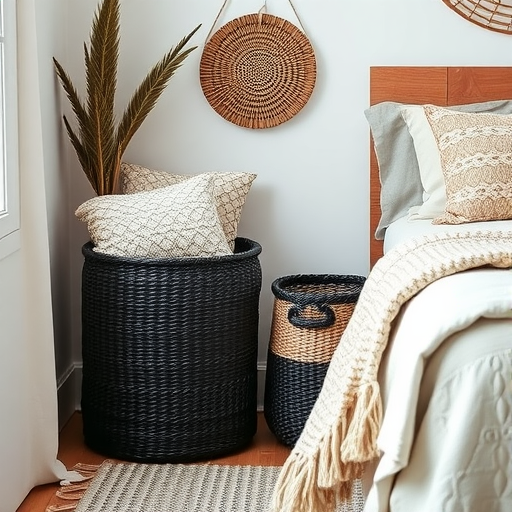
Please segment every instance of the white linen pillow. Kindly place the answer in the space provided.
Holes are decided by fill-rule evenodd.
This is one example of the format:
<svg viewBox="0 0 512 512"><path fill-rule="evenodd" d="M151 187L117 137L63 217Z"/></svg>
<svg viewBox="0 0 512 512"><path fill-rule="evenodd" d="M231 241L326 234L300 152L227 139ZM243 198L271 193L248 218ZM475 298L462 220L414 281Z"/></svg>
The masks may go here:
<svg viewBox="0 0 512 512"><path fill-rule="evenodd" d="M225 233L227 241L231 249L234 250L235 240L237 236L238 226L246 199L252 183L257 175L245 172L209 172L205 174L212 176L214 197L216 202L219 217ZM143 191L153 190L158 188L183 182L192 178L194 175L186 175L176 174L164 171L149 169L139 165L123 162L121 166L120 180L122 194L130 194Z"/></svg>
<svg viewBox="0 0 512 512"><path fill-rule="evenodd" d="M86 223L95 251L116 256L157 258L221 256L231 254L217 210L214 194L213 176L203 174L183 182L154 190L126 195L105 195L92 198L79 206L75 213L80 220Z"/></svg>
<svg viewBox="0 0 512 512"><path fill-rule="evenodd" d="M446 187L436 142L429 123L424 112L423 105L402 105L400 108L403 119L413 140L421 182L424 190L423 204L409 208L409 220L420 219L433 219L443 214L446 204ZM496 100L485 102L442 107L456 112L479 113L512 114L512 100Z"/></svg>
<svg viewBox="0 0 512 512"><path fill-rule="evenodd" d="M441 215L444 211L446 200L445 182L442 171L440 157L435 138L424 112L423 105L408 105L401 108L401 112L413 141L418 162L420 177L423 188L423 203L419 206L414 207L409 210L409 219L432 219Z"/></svg>

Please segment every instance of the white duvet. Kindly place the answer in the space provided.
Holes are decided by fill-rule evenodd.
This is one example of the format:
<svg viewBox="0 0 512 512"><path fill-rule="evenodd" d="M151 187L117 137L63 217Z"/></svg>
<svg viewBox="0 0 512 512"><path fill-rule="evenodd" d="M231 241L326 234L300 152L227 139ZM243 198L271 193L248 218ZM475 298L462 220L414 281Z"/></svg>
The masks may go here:
<svg viewBox="0 0 512 512"><path fill-rule="evenodd" d="M392 336L381 365L379 378L384 407L384 417L378 441L382 456L367 472L364 481L366 497L364 512L512 512L512 270L481 267L442 278L426 287L404 306L395 322ZM410 225L408 233L395 229L392 242L387 241L387 249L410 235ZM422 229L418 224L417 236L421 235Z"/></svg>

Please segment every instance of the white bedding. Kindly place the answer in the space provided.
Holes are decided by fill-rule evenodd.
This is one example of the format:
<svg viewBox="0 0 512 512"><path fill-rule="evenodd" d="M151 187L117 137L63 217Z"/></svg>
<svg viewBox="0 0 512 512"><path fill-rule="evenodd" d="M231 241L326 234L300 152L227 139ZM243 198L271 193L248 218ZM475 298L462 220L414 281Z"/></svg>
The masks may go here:
<svg viewBox="0 0 512 512"><path fill-rule="evenodd" d="M478 222L456 225L434 225L430 219L409 219L409 216L404 216L395 221L386 229L384 241L384 252L386 252L394 246L408 239L424 235L442 232L481 231L510 231L512 228L512 220Z"/></svg>
<svg viewBox="0 0 512 512"><path fill-rule="evenodd" d="M391 339L381 365L379 378L384 408L384 417L378 441L382 456L367 472L364 481L366 500L364 512L512 512L512 270L482 268L467 271L439 279L420 292L403 307L395 323ZM439 231L494 229L511 228L512 221L478 223L455 226L436 226L425 220L408 221L404 218L392 224L386 234L385 251L408 238Z"/></svg>

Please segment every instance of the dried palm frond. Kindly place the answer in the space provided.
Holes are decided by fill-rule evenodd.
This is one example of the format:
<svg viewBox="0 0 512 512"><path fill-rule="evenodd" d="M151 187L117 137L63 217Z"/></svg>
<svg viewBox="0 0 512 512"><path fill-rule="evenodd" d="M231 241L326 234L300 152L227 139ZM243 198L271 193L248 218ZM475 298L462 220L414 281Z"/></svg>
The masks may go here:
<svg viewBox="0 0 512 512"><path fill-rule="evenodd" d="M164 56L149 72L133 95L117 127L115 117L115 100L119 54L120 10L119 0L103 0L94 16L90 39L90 48L84 43L85 76L86 82L86 101L82 101L71 79L57 59L53 59L57 75L69 101L77 123L77 128L73 130L65 115L63 117L68 136L82 168L97 195L111 194L117 191L121 159L131 139L156 104L171 78L187 57L196 47L184 48L201 25L199 25Z"/></svg>

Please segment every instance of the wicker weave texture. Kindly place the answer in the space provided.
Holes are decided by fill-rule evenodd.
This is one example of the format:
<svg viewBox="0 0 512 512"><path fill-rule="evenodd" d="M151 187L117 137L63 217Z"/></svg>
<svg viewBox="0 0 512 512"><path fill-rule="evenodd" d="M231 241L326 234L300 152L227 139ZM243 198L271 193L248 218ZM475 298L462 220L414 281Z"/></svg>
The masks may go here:
<svg viewBox="0 0 512 512"><path fill-rule="evenodd" d="M205 97L215 111L225 119L239 126L257 129L274 127L292 118L306 105L313 91L316 80L316 61L314 51L306 35L297 27L288 21L272 15L259 13L243 16L232 20L215 32L205 46L200 63L200 81Z"/></svg>
<svg viewBox="0 0 512 512"><path fill-rule="evenodd" d="M287 317L289 311L294 305L289 302L275 299L273 310L273 320L271 334L272 345L271 350L282 357L304 362L312 362L321 363L330 361L334 351L353 311L353 304L346 304L331 306L337 321L329 328L317 331L310 329L290 329L290 323ZM308 318L315 319L323 319L322 312L313 306L306 306L301 313Z"/></svg>
<svg viewBox="0 0 512 512"><path fill-rule="evenodd" d="M282 357L270 351L267 358L267 376L265 392L264 411L265 418L270 430L280 442L287 446L291 447L295 445L318 396L328 368L329 363L306 363Z"/></svg>
<svg viewBox="0 0 512 512"><path fill-rule="evenodd" d="M93 252L91 243L82 247L85 258L82 276L83 363L82 408L85 442L91 448L110 457L145 462L183 462L199 460L231 452L250 442L256 430L256 369L261 271L258 256L262 248L255 242L238 237L234 255L208 258L132 259L108 256Z"/></svg>
<svg viewBox="0 0 512 512"><path fill-rule="evenodd" d="M442 0L446 5L467 20L484 28L494 31L511 35L512 33L512 0Z"/></svg>
<svg viewBox="0 0 512 512"><path fill-rule="evenodd" d="M364 279L360 276L311 275L287 276L274 281L272 288L275 296L270 341L270 351L282 357L308 363L325 363L329 361L352 314Z"/></svg>
<svg viewBox="0 0 512 512"><path fill-rule="evenodd" d="M270 340L267 361L264 412L269 427L279 441L288 446L293 446L298 439L321 389L331 358L350 319L365 281L365 277L352 275L327 275L295 275L282 277L272 282L272 290L275 296Z"/></svg>

